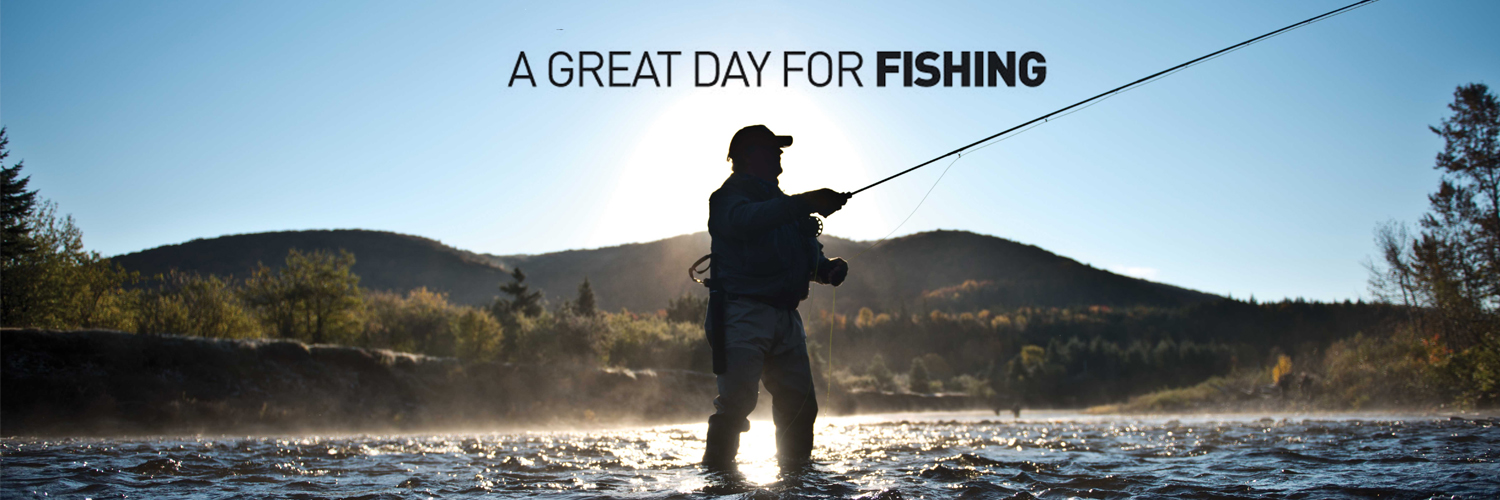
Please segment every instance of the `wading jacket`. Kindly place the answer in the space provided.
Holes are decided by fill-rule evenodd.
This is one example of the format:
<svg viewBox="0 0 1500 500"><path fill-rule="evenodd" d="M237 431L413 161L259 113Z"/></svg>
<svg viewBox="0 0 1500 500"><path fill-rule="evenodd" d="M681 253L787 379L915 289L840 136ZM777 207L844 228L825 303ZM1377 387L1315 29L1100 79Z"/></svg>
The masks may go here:
<svg viewBox="0 0 1500 500"><path fill-rule="evenodd" d="M742 173L733 173L710 197L710 208L708 224L715 273L726 293L746 296L790 309L808 296L813 271L828 261L823 255L821 243L817 239L804 233L803 223L812 211L807 203L782 192L776 184Z"/></svg>

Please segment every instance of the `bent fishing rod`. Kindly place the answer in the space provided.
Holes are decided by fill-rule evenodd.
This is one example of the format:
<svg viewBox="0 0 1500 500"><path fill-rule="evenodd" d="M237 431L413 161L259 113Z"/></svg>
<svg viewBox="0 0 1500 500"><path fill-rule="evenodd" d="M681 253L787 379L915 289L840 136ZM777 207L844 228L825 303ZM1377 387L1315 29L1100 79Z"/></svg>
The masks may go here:
<svg viewBox="0 0 1500 500"><path fill-rule="evenodd" d="M1131 82L1051 112L959 148L902 171L847 194L850 197L898 177L948 157L959 154L971 148L1040 122L1044 123L1054 117L1089 103L1097 101L1141 85L1168 74L1263 40L1372 3L1378 0L1363 0L1325 13L1236 44Z"/></svg>

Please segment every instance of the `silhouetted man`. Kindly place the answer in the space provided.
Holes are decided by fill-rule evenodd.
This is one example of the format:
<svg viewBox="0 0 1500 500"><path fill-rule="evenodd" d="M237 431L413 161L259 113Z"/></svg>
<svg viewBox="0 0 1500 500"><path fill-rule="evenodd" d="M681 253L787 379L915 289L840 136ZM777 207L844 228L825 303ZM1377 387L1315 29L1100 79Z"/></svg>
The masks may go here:
<svg viewBox="0 0 1500 500"><path fill-rule="evenodd" d="M811 281L839 286L849 271L844 259L825 259L817 235L819 226L812 213L828 216L840 209L850 196L825 189L787 196L778 186L782 148L792 145L792 136L777 136L761 124L740 129L731 140L728 157L733 163L731 176L711 195L708 228L712 241L712 273L707 328L715 354L718 394L714 402L717 411L709 420L704 465L717 468L733 466L741 433L749 429L748 416L756 405L762 376L772 399L779 462L786 466L808 462L813 444L813 425L818 411L802 320L796 308L808 296Z"/></svg>

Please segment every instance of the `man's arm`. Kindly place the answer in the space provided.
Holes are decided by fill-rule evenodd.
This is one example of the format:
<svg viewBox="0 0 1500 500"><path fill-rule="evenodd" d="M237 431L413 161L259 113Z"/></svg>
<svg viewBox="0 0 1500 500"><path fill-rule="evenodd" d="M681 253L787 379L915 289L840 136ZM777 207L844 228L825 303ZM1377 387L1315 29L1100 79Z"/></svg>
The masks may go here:
<svg viewBox="0 0 1500 500"><path fill-rule="evenodd" d="M711 212L719 216L713 219L719 233L728 236L738 238L756 235L795 220L812 212L812 208L803 200L793 197L783 197L760 202L755 202L740 194L726 191L718 191L710 198Z"/></svg>

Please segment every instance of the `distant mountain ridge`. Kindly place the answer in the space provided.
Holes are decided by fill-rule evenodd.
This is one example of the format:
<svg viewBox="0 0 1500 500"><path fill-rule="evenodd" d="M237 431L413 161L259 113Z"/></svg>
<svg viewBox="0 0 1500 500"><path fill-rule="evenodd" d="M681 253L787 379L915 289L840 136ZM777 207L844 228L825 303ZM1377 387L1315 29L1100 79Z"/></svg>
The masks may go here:
<svg viewBox="0 0 1500 500"><path fill-rule="evenodd" d="M687 266L709 251L709 236L702 232L642 243L531 255L498 256L457 249L428 238L389 232L364 230L314 230L231 235L164 246L111 258L126 268L150 275L172 269L243 277L259 263L279 268L288 250L345 249L357 256L354 270L366 289L401 291L422 287L447 293L455 303L486 305L498 294L498 285L509 280L508 269L522 267L534 288L542 288L553 303L573 297L580 282L587 276L603 310L655 311L684 293L703 293L703 287L687 279ZM852 261L849 281L838 289L838 310L848 312L866 306L881 310L905 307L915 310L934 308L963 310L1025 306L1182 306L1220 298L1215 295L1107 272L1036 247L996 237L963 231L931 231L889 240ZM871 244L824 235L825 255L852 258ZM811 308L827 307L828 288L814 284Z"/></svg>

